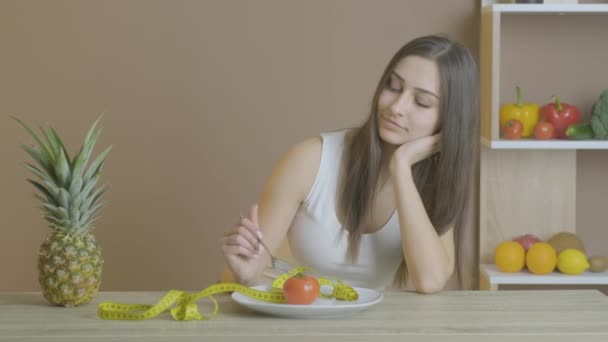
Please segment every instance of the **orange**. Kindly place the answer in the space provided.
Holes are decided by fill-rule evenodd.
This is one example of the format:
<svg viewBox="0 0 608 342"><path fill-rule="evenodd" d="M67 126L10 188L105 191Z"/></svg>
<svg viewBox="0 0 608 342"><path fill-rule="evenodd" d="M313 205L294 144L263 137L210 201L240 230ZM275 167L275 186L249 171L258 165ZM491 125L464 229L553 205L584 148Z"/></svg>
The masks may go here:
<svg viewBox="0 0 608 342"><path fill-rule="evenodd" d="M535 274L539 275L551 273L555 268L557 264L557 255L555 250L550 244L546 243L539 242L534 244L527 252L526 257L526 265L529 271Z"/></svg>
<svg viewBox="0 0 608 342"><path fill-rule="evenodd" d="M499 270L503 272L510 272L508 273L517 272L522 270L525 264L525 256L526 252L520 243L513 241L504 241L497 246L495 250L495 263Z"/></svg>

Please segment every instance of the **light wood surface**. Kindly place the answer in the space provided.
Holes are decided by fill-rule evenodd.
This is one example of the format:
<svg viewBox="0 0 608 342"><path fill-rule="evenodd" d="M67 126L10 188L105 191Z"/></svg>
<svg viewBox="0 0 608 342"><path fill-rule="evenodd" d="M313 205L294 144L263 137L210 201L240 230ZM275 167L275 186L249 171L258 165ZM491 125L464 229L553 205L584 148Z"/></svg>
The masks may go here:
<svg viewBox="0 0 608 342"><path fill-rule="evenodd" d="M576 150L494 150L483 147L481 151L480 180L480 263L484 264L493 263L494 248L501 242L528 233L535 234L545 241L555 233L562 231L576 232Z"/></svg>
<svg viewBox="0 0 608 342"><path fill-rule="evenodd" d="M146 321L107 321L96 318L97 303L104 301L153 304L162 296L163 292L120 292L100 293L94 303L74 308L53 307L47 304L39 293L0 293L0 340L33 341L279 341L466 341L544 341L550 340L608 341L608 298L595 290L558 290L552 291L449 291L431 295L397 292L387 292L382 302L357 314L340 318L299 320L264 316L243 308L225 295L219 297L220 311L212 320L182 322L174 321L168 313ZM202 312L212 307L200 301Z"/></svg>
<svg viewBox="0 0 608 342"><path fill-rule="evenodd" d="M480 135L487 140L491 141L499 138L498 116L500 57L500 13L485 12L481 14L480 47L480 76L481 80L480 95Z"/></svg>

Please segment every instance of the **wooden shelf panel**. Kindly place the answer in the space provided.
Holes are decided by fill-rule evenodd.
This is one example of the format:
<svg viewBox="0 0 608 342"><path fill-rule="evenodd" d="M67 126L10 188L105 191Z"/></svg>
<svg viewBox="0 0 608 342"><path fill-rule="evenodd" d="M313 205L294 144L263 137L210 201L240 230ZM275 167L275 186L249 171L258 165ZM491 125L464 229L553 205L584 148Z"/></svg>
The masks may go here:
<svg viewBox="0 0 608 342"><path fill-rule="evenodd" d="M608 149L608 140L539 140L529 139L507 140L499 139L501 140L489 140L483 137L481 139L482 145L493 149L565 149Z"/></svg>
<svg viewBox="0 0 608 342"><path fill-rule="evenodd" d="M505 273L501 272L492 264L481 264L479 270L487 275L490 283L494 285L603 285L608 284L608 271L598 273L586 272L580 275L568 275L557 272L546 275L537 275L530 273L526 270L515 273Z"/></svg>
<svg viewBox="0 0 608 342"><path fill-rule="evenodd" d="M598 13L608 13L608 4L494 4L483 7L483 12L503 13L507 14L511 13L516 14L550 14L573 13L589 14Z"/></svg>

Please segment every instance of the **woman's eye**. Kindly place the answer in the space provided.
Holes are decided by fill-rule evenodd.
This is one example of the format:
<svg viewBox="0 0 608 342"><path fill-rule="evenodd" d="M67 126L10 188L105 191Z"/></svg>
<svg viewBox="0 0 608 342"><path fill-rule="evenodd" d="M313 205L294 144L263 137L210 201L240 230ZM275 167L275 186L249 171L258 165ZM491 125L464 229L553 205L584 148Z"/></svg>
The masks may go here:
<svg viewBox="0 0 608 342"><path fill-rule="evenodd" d="M390 79L389 79L386 84L387 88L392 91L397 92L397 91L401 91L401 87L400 83L394 80Z"/></svg>
<svg viewBox="0 0 608 342"><path fill-rule="evenodd" d="M416 104L421 107L425 108L429 108L431 106L427 103L423 102L419 100L416 100Z"/></svg>

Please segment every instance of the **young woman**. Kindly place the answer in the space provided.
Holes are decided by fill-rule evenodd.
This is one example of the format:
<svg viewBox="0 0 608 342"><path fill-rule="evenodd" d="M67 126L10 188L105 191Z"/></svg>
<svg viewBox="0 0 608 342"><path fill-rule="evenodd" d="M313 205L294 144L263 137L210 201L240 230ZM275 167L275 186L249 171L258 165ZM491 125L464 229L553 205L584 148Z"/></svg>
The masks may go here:
<svg viewBox="0 0 608 342"><path fill-rule="evenodd" d="M454 272L456 256L454 226L462 216L468 196L476 159L478 134L478 73L476 63L466 48L442 36L425 36L413 40L401 48L388 63L375 92L369 118L361 127L322 134L293 146L277 164L264 189L259 205L254 205L238 224L227 231L222 239L222 250L230 272L238 282L249 285L260 283L262 274L269 261L267 253L258 242L260 237L272 251L276 251L286 236L298 265L312 267L316 272L339 278L353 286L382 289L394 282L421 293L433 293L441 290Z"/></svg>

